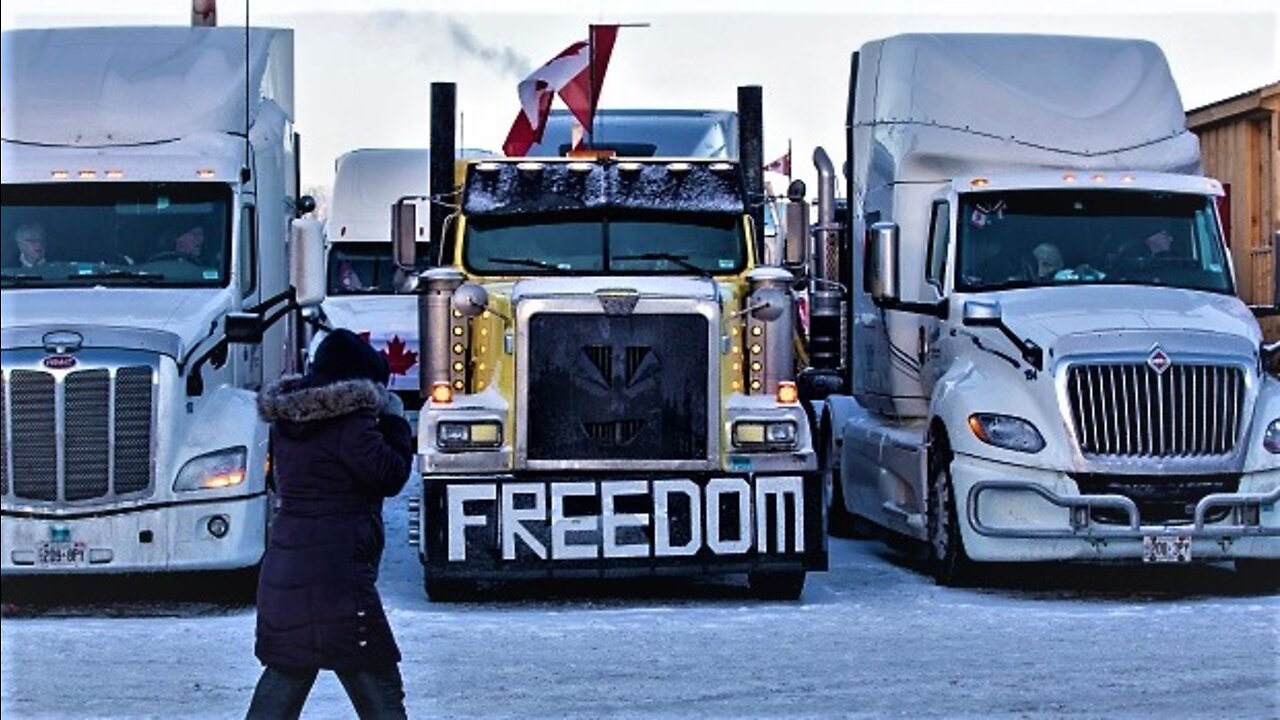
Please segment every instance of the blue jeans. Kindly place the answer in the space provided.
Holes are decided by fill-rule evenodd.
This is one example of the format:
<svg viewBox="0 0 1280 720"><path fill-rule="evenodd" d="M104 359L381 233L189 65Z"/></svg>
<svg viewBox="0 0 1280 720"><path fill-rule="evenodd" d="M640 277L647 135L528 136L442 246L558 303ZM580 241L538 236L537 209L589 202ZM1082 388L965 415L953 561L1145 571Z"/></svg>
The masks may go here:
<svg viewBox="0 0 1280 720"><path fill-rule="evenodd" d="M406 718L403 684L397 665L393 664L381 668L356 670L341 670L336 673L361 720L389 718L402 720ZM297 720L318 674L319 669L297 669L267 666L258 682L245 720L275 720L287 718Z"/></svg>

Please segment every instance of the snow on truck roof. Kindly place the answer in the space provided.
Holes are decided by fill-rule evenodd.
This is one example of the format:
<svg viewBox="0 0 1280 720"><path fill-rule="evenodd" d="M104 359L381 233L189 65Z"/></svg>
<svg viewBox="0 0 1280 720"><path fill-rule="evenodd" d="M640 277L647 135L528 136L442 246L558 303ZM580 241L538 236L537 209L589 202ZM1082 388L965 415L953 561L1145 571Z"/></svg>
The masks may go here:
<svg viewBox="0 0 1280 720"><path fill-rule="evenodd" d="M292 30L251 27L249 34L249 72L245 71L245 35L243 27L113 27L15 30L3 32L0 84L0 135L7 141L44 144L94 146L161 142L202 132L244 133L247 73L253 97L273 101L292 119L293 115ZM249 109L251 123L261 103L255 101Z"/></svg>
<svg viewBox="0 0 1280 720"><path fill-rule="evenodd" d="M861 123L915 123L966 130L1054 151L1091 155L1122 151L1170 139L1186 132L1182 103L1162 50L1150 41L1124 39L1036 35L958 34L905 34L867 43L860 52L860 82L874 80L874 108L860 106Z"/></svg>

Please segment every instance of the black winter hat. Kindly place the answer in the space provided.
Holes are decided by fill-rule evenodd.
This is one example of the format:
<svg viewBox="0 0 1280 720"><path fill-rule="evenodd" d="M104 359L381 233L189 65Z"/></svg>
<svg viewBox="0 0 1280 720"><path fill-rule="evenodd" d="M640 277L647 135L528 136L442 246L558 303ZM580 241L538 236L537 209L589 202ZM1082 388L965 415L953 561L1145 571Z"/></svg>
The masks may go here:
<svg viewBox="0 0 1280 720"><path fill-rule="evenodd" d="M354 379L366 379L386 386L389 379L389 367L384 356L373 348L364 338L345 328L340 328L329 333L319 344L306 377L306 384L313 387Z"/></svg>

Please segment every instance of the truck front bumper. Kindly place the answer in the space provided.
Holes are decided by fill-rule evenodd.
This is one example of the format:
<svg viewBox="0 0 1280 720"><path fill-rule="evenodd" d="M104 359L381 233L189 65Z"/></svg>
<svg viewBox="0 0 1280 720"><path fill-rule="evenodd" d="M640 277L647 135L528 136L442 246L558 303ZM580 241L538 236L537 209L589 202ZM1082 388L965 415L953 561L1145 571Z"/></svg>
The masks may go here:
<svg viewBox="0 0 1280 720"><path fill-rule="evenodd" d="M226 570L251 567L259 562L265 549L268 503L264 492L252 496L132 508L108 508L63 514L10 510L0 511L0 575L100 574ZM214 534L226 527L220 538Z"/></svg>
<svg viewBox="0 0 1280 720"><path fill-rule="evenodd" d="M1238 492L1209 494L1197 500L1186 522L1155 523L1144 521L1135 501L1120 494L1082 494L1075 480L1063 473L1001 464L969 456L957 456L952 467L957 512L962 519L961 530L969 557L982 561L1113 560L1143 560L1145 544L1156 538L1187 538L1192 559L1209 561L1239 558L1280 559L1280 470L1241 475ZM1124 518L1123 522L1099 520L1097 511Z"/></svg>
<svg viewBox="0 0 1280 720"><path fill-rule="evenodd" d="M827 556L822 485L817 474L698 474L658 475L545 472L509 475L425 476L419 518L410 518L411 527L421 526L420 555L429 577L490 580L586 577L692 576L760 571L826 570Z"/></svg>

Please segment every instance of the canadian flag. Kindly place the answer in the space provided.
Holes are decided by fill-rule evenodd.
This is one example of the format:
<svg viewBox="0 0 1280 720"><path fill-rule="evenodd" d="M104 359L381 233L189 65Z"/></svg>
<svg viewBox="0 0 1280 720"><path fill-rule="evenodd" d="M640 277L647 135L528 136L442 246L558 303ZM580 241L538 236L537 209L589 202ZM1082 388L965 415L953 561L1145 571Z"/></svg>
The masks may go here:
<svg viewBox="0 0 1280 720"><path fill-rule="evenodd" d="M531 146L541 140L554 95L558 93L570 111L584 128L590 128L619 25L591 25L589 39L574 43L535 71L519 84L518 91L522 109L515 119L502 148L507 156L524 156Z"/></svg>

